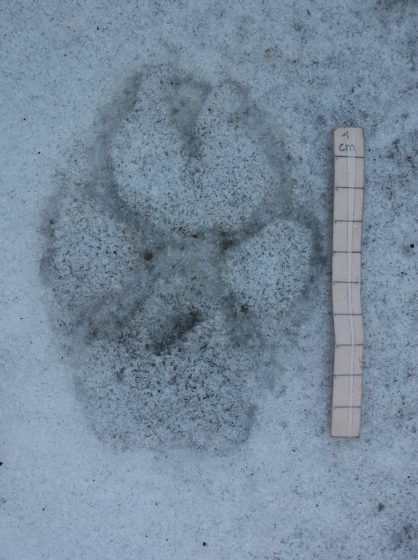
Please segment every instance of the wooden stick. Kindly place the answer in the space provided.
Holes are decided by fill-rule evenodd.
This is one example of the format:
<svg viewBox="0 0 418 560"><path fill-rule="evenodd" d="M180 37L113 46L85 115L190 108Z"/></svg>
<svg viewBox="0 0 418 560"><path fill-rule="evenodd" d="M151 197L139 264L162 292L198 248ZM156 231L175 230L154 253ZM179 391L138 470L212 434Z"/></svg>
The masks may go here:
<svg viewBox="0 0 418 560"><path fill-rule="evenodd" d="M333 310L335 339L331 435L337 437L356 437L360 436L362 392L363 322L361 312L361 255L363 211L364 165L364 145L363 130L359 128L336 128L333 133L334 145L334 205L333 228L332 283Z"/></svg>

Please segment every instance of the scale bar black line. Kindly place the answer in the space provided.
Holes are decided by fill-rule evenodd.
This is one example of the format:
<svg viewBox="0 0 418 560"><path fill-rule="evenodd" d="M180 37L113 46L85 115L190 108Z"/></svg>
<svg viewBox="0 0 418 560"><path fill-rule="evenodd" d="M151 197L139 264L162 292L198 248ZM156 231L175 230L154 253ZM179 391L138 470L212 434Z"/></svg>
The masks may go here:
<svg viewBox="0 0 418 560"><path fill-rule="evenodd" d="M360 316L363 314L359 313L333 313L334 316Z"/></svg>
<svg viewBox="0 0 418 560"><path fill-rule="evenodd" d="M334 157L336 157L350 159L365 159L365 156L351 156L336 154L334 154Z"/></svg>
<svg viewBox="0 0 418 560"><path fill-rule="evenodd" d="M334 185L334 189L345 189L360 190L364 190L364 188L362 187L343 186L338 186Z"/></svg>
<svg viewBox="0 0 418 560"><path fill-rule="evenodd" d="M359 344L361 343L357 343L353 344L339 344L335 346L336 348L341 347L350 347L354 346L361 347L364 345L363 343Z"/></svg>

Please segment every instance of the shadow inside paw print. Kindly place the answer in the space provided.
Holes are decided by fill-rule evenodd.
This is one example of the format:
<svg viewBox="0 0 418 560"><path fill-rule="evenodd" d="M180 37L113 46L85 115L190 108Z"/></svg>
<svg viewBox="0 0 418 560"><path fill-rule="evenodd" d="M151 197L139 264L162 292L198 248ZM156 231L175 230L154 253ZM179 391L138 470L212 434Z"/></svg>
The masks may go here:
<svg viewBox="0 0 418 560"><path fill-rule="evenodd" d="M99 116L93 141L79 150L77 167L71 166L61 176L61 185L45 210L44 227L45 248L40 272L51 293L51 312L76 365L75 384L90 423L99 438L121 448L136 446L179 446L221 452L244 442L249 436L256 408L276 372L275 350L282 325L298 324L312 275L313 256L319 252L314 218L293 207L285 147L267 115L252 101L247 88L231 80L212 84L181 71L162 66L145 70L127 82L124 89Z"/></svg>

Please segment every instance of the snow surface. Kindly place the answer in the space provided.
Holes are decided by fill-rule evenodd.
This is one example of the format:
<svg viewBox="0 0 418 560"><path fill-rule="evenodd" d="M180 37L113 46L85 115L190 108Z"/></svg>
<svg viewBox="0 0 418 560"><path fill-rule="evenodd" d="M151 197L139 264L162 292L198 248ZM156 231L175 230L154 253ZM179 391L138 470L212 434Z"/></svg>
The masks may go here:
<svg viewBox="0 0 418 560"><path fill-rule="evenodd" d="M1 255L1 349L0 560L160 560L170 559L262 560L410 560L418 558L417 425L417 90L416 47L418 8L416 1L269 1L49 2L24 1L4 4L1 11L0 113ZM332 128L345 125L364 126L366 143L365 228L363 242L363 315L365 326L364 402L361 438L342 441L329 437L333 338L331 306Z"/></svg>

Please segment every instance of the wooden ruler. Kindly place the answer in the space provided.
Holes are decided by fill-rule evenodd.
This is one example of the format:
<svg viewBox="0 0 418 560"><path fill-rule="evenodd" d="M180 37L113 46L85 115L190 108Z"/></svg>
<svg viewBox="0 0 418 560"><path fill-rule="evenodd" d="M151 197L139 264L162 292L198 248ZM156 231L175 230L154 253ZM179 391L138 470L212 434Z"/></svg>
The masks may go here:
<svg viewBox="0 0 418 560"><path fill-rule="evenodd" d="M335 339L331 435L337 437L356 437L360 436L362 393L363 323L361 312L361 255L363 212L364 166L365 168L363 129L351 127L333 130L334 152L334 204L333 227L332 284L333 311Z"/></svg>

